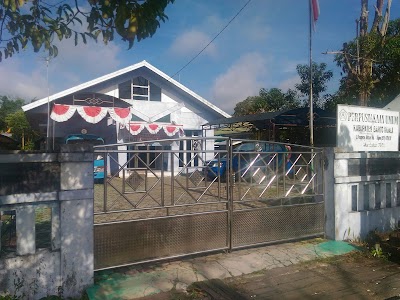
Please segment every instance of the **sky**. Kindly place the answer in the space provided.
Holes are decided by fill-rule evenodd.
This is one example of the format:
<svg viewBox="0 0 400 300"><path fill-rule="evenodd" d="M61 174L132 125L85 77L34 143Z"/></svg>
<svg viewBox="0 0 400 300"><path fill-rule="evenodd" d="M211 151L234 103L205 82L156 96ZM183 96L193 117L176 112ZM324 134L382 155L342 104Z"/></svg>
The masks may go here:
<svg viewBox="0 0 400 300"><path fill-rule="evenodd" d="M24 98L28 103L33 99L39 99L58 92L145 60L170 76L174 75L205 47L228 23L249 0L176 0L164 11L170 19L161 26L153 37L134 44L133 48L128 51L128 45L117 38L106 46L102 42L74 45L74 39L57 42L59 55L51 60L47 69L44 52L35 53L29 48L0 63L0 95ZM309 64L309 11L308 0L252 0L219 36L192 62L173 78L228 113L232 114L236 104L250 96L257 95L261 87L267 89L277 87L285 91L300 81L296 71L296 64ZM360 0L319 0L320 14L312 40L312 59L318 63L326 63L335 76L329 83L328 90L332 93L337 90L340 77L340 70L333 61L334 55L322 52L340 50L343 43L354 38L356 33L355 21L360 15ZM400 17L400 0L394 0L392 6L391 19ZM370 0L370 18L372 21L375 0Z"/></svg>

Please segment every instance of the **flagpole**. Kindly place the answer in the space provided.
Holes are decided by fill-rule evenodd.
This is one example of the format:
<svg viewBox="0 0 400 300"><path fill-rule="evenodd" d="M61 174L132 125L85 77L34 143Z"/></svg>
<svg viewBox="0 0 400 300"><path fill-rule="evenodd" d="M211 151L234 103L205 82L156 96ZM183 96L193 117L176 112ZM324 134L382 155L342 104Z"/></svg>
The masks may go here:
<svg viewBox="0 0 400 300"><path fill-rule="evenodd" d="M312 58L312 26L313 22L312 5L312 0L309 0L309 69L310 83L309 104L309 117L310 139L310 146L314 146L313 114L313 85Z"/></svg>

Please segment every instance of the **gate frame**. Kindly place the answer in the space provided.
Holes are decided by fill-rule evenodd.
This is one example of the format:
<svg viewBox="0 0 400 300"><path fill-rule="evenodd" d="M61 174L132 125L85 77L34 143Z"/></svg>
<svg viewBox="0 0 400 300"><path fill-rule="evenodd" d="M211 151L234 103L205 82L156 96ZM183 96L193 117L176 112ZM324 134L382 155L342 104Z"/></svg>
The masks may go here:
<svg viewBox="0 0 400 300"><path fill-rule="evenodd" d="M226 202L222 201L216 202L221 204L225 203L225 208L222 212L226 211L227 216L226 221L226 238L225 247L221 247L185 253L147 259L105 267L95 268L96 271L105 269L145 263L187 256L196 254L207 253L224 250L229 252L238 249L270 244L278 242L289 241L318 236L325 235L325 201L324 197L325 191L323 165L323 148L310 147L299 145L278 143L269 141L249 140L240 140L243 142L263 142L271 144L277 144L308 149L312 157L310 161L316 179L310 179L313 185L319 177L319 182L322 187L321 193L311 195L312 198L323 207L323 212L319 219L322 224L321 230L316 233L308 235L286 239L267 241L257 243L235 246L233 240L234 226L235 202L233 197L235 185L236 185L232 159L234 154L233 143L236 139L217 137L226 141L226 150L207 150L205 146L200 152L204 154L210 151L220 158L222 153L226 153L229 160L227 164L226 188ZM95 146L95 154L100 153L105 154L104 165L106 171L108 167L108 158L110 153L117 153L140 152L144 152L137 150L119 150L121 146L136 145L141 143L133 142L133 143L118 144ZM104 199L103 206L103 213L95 213L95 217L100 214L108 214L113 212L107 211L107 203L108 183L120 173L128 164L128 159L122 166L118 164L119 168L117 172L110 177L106 176L103 195ZM171 181L175 183L175 167L173 163L174 153L195 153L195 150L180 150L176 151L172 150L154 150L151 152L164 153L171 153L170 163ZM216 213L221 213L221 210L198 213L193 213L178 215L168 215L164 217L155 217L155 219L172 219L182 217ZM202 140L206 141L212 139L216 141L216 137L212 138L208 137L197 137L190 138L148 141L142 143L165 142L195 140ZM98 226L152 220L154 220L150 218L139 219L127 221L109 222L101 224L94 224L95 232ZM320 176L317 176L312 161L317 155L321 156L319 162ZM165 172L161 169L161 188L165 188ZM162 204L159 209L175 207L175 202L168 206L163 202L164 196L162 196ZM218 195L221 195L221 190L222 186L219 177L217 182L219 190ZM188 169L188 165L184 165L178 173L178 176L183 169ZM114 146L118 150L106 150ZM322 200L317 202L317 197L321 197ZM291 207L289 206L281 205L280 207ZM121 212L126 212L129 210L121 210ZM172 196L175 192L171 190ZM266 206L264 210L269 209ZM160 155L164 159L163 154ZM208 144L206 142L202 145Z"/></svg>

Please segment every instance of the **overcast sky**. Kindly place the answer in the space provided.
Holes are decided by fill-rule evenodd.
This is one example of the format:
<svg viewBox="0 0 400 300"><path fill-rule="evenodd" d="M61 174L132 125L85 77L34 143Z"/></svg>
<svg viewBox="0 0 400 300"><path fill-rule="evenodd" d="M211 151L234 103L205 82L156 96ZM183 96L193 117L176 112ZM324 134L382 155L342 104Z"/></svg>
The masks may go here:
<svg viewBox="0 0 400 300"><path fill-rule="evenodd" d="M260 88L278 87L282 89L293 88L298 79L295 65L307 63L309 58L308 33L308 0L252 0L227 28L200 56L179 73L175 78L190 89L227 112L231 114L236 103L252 95L257 95ZM50 95L79 84L144 60L171 76L179 70L207 44L212 40L248 0L177 0L165 10L170 20L163 24L152 38L136 43L131 50L127 50L127 45L118 40L106 46L89 42L87 46L82 43L75 47L73 38L59 44L59 56L51 61L48 69ZM330 91L334 93L340 78L340 71L333 62L333 55L325 55L321 52L339 50L343 42L353 39L355 35L355 21L360 15L360 0L320 0L320 16L313 38L313 58L317 63L325 62L334 72L334 77L330 84ZM45 53L34 53L29 49L0 63L0 95L6 95L22 97L28 101L47 96L47 89ZM394 0L392 6L392 19L400 16L400 1ZM370 0L371 12L375 1Z"/></svg>

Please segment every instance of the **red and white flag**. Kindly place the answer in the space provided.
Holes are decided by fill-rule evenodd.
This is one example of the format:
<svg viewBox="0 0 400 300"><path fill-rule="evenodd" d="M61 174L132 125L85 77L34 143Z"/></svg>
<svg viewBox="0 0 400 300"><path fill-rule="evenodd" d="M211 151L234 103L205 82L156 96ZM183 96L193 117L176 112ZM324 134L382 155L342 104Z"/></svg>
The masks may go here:
<svg viewBox="0 0 400 300"><path fill-rule="evenodd" d="M313 28L315 29L315 26L316 22L318 19L320 12L318 0L310 0L311 2L311 16Z"/></svg>

